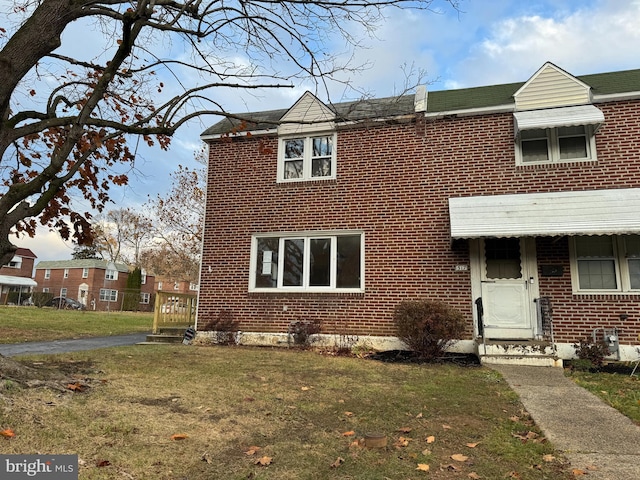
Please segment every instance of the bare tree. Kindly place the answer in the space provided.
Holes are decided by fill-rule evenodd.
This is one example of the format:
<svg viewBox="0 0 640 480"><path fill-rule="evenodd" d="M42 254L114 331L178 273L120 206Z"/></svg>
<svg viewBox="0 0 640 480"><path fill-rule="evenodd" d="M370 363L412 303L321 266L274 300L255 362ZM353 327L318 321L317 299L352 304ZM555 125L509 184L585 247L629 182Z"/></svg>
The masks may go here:
<svg viewBox="0 0 640 480"><path fill-rule="evenodd" d="M133 137L167 150L172 135L182 124L203 113L230 116L215 96L222 99L235 89L275 89L295 86L300 79L315 79L319 88L354 66L341 63L339 58L327 55L323 45L340 37L354 49L361 39L352 35L354 23L370 33L380 21L385 8L430 9L433 0L324 0L320 1L172 0L15 0L6 15L10 22L0 33L0 265L10 260L16 248L8 239L12 231L34 235L38 223L58 230L64 239L71 237L81 245L91 240L90 214L74 207L73 197L81 194L94 210L102 211L109 200L109 186L126 184L136 156L129 144ZM88 47L81 57L64 53L64 33L73 22L81 22L100 30L104 44ZM178 58L164 58L155 45L177 45L184 54ZM286 72L277 66L282 59L288 60ZM241 55L243 62L234 62Z"/></svg>
<svg viewBox="0 0 640 480"><path fill-rule="evenodd" d="M93 245L102 257L110 261L130 263L139 266L142 249L143 245L153 237L153 225L147 217L128 208L121 208L109 211L104 215L99 216L92 225L94 235Z"/></svg>

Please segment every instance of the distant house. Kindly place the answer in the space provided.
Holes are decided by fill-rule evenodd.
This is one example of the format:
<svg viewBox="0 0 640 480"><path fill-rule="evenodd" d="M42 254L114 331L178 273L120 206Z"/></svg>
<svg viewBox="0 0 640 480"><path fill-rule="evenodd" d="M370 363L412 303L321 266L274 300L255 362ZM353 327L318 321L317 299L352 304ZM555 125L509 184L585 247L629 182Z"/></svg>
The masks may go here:
<svg viewBox="0 0 640 480"><path fill-rule="evenodd" d="M32 289L37 286L36 281L32 279L34 264L36 256L30 249L24 248L18 248L12 260L6 265L0 268L0 304L16 303L20 304L29 297Z"/></svg>
<svg viewBox="0 0 640 480"><path fill-rule="evenodd" d="M431 92L419 87L416 94L327 105L309 92L285 109L245 114L245 123L228 118L207 129L200 137L209 144L207 195L198 310L198 328L228 312L238 323L243 342L279 343L293 321L320 320L325 335L351 335L381 348L396 344L393 310L404 299L428 298L442 300L462 311L468 327L455 348L477 354L486 362L527 361L539 353L546 364L575 356L574 344L584 338L606 341L613 355L629 360L637 358L640 332L640 69L576 76L548 62L524 82Z"/></svg>
<svg viewBox="0 0 640 480"><path fill-rule="evenodd" d="M198 284L188 281L180 280L176 280L166 277L156 277L155 282L155 290L158 291L170 293L193 294L197 294L199 289Z"/></svg>
<svg viewBox="0 0 640 480"><path fill-rule="evenodd" d="M81 259L79 260L45 261L37 263L35 270L35 278L38 283L37 291L51 294L55 297L66 297L76 299L91 310L122 310L127 288L127 281L129 274L129 267L124 264L95 259ZM153 310L154 286L154 276L143 275L140 296L137 303L137 311L149 311Z"/></svg>

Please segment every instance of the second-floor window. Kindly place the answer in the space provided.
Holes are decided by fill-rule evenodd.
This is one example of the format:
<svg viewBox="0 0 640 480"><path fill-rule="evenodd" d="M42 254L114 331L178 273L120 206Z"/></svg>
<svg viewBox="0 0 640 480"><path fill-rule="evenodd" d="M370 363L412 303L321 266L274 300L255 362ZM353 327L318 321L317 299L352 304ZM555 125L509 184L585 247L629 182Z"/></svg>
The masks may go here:
<svg viewBox="0 0 640 480"><path fill-rule="evenodd" d="M118 271L116 270L111 270L107 269L105 273L105 279L108 280L117 280L118 276Z"/></svg>
<svg viewBox="0 0 640 480"><path fill-rule="evenodd" d="M524 130L520 132L518 144L518 163L522 165L596 160L595 149L595 141L592 133L593 127L585 125L554 128Z"/></svg>
<svg viewBox="0 0 640 480"><path fill-rule="evenodd" d="M279 148L278 180L283 182L331 179L336 177L336 161L335 148L336 138L335 134L313 136L304 136L280 139Z"/></svg>
<svg viewBox="0 0 640 480"><path fill-rule="evenodd" d="M69 277L69 269L67 268L65 268L63 274L63 278L65 278L65 279Z"/></svg>
<svg viewBox="0 0 640 480"><path fill-rule="evenodd" d="M51 270L49 269L45 269L44 275L44 279L50 279L51 275Z"/></svg>
<svg viewBox="0 0 640 480"><path fill-rule="evenodd" d="M88 278L89 274L89 268L84 266L82 274L82 278Z"/></svg>

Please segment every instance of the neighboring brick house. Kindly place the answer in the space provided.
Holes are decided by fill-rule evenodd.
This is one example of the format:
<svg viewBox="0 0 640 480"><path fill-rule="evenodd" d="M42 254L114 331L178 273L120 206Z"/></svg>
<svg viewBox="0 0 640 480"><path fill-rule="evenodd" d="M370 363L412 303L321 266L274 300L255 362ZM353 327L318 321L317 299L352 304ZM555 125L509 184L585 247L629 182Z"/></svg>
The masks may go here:
<svg viewBox="0 0 640 480"><path fill-rule="evenodd" d="M198 291L198 285L188 281L180 280L182 281L177 281L167 277L156 277L155 282L155 290L170 293L176 293L197 295Z"/></svg>
<svg viewBox="0 0 640 480"><path fill-rule="evenodd" d="M82 303L90 310L122 310L129 272L129 268L126 264L115 263L97 259L80 259L78 260L42 261L36 265L35 278L38 283L37 291L51 294L55 297L61 296L75 299ZM153 311L154 291L154 276L143 275L140 296L136 310L143 311Z"/></svg>
<svg viewBox="0 0 640 480"><path fill-rule="evenodd" d="M224 313L238 322L244 342L280 342L292 321L321 320L325 334L352 335L381 349L395 345L392 315L397 304L404 299L430 298L443 300L462 311L468 320L467 334L455 348L476 353L486 361L529 360L528 355L540 354L547 365L576 354L572 344L585 337L607 340L620 359L638 358L640 326L640 70L575 76L547 62L526 82L435 92L418 87L417 95L326 105L307 92L289 109L248 114L253 124L224 119L201 134L209 146L208 189L197 324L204 325Z"/></svg>
<svg viewBox="0 0 640 480"><path fill-rule="evenodd" d="M15 303L19 304L28 299L31 291L37 284L32 278L35 259L38 257L29 249L25 248L18 248L9 264L0 267L0 304Z"/></svg>

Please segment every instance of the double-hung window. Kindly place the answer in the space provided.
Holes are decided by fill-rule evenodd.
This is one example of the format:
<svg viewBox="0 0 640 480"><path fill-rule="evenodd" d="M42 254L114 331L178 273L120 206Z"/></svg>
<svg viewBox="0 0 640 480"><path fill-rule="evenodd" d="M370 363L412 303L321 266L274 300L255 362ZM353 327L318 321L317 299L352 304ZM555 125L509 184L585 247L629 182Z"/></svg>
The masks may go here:
<svg viewBox="0 0 640 480"><path fill-rule="evenodd" d="M82 278L88 278L89 274L89 268L87 267L83 267L82 276Z"/></svg>
<svg viewBox="0 0 640 480"><path fill-rule="evenodd" d="M107 269L105 272L105 279L108 280L117 280L118 278L118 272L117 270L113 270Z"/></svg>
<svg viewBox="0 0 640 480"><path fill-rule="evenodd" d="M107 289L101 288L99 294L99 300L102 301L114 302L117 301L118 293L118 291L114 289Z"/></svg>
<svg viewBox="0 0 640 480"><path fill-rule="evenodd" d="M336 137L334 133L320 135L280 138L279 149L278 180L284 182L332 179L336 177L336 160L335 149Z"/></svg>
<svg viewBox="0 0 640 480"><path fill-rule="evenodd" d="M574 293L592 293L596 292L611 293L623 293L627 292L640 293L640 235L625 235L621 236L583 236L573 237L571 254Z"/></svg>
<svg viewBox="0 0 640 480"><path fill-rule="evenodd" d="M146 292L141 292L140 295L140 304L149 304L150 302L150 293Z"/></svg>
<svg viewBox="0 0 640 480"><path fill-rule="evenodd" d="M520 132L517 151L519 163L523 165L532 164L557 163L579 161L596 160L595 149L595 138L593 134L593 127L589 125L572 126L552 128L524 130Z"/></svg>
<svg viewBox="0 0 640 480"><path fill-rule="evenodd" d="M343 291L360 292L364 290L364 243L363 234L359 232L329 232L309 234L279 234L254 236L251 259L250 291L328 292Z"/></svg>

